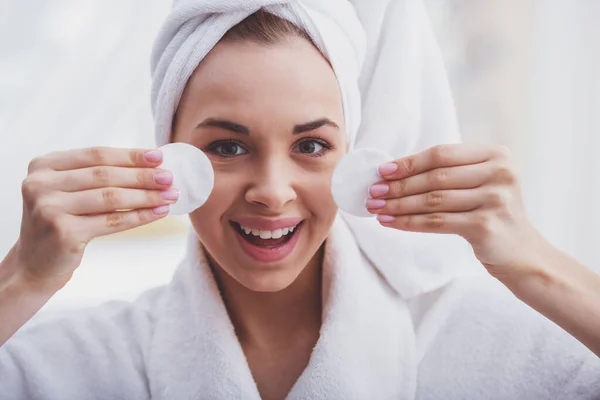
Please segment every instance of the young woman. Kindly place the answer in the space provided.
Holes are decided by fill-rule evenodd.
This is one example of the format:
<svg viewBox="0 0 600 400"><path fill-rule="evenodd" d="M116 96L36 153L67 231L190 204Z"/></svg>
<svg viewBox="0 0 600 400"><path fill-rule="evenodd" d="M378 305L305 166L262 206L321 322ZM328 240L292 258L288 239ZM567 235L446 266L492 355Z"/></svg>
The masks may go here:
<svg viewBox="0 0 600 400"><path fill-rule="evenodd" d="M33 160L23 186L24 208L21 236L0 266L0 391L3 399L162 398L166 399L403 398L591 399L600 397L600 348L600 277L546 243L528 221L520 199L518 182L505 149L493 146L455 144L434 147L379 167L382 181L370 189L372 197L365 205L378 219L359 221L339 214L329 190L333 169L352 144L356 124L340 64L331 46L326 54L316 34L355 27L347 1L265 3L265 10L256 12L245 2L224 2L217 11L217 2L181 1L175 8L159 37L168 39L155 48L155 113L158 141L186 142L207 153L215 171L215 187L206 205L190 214L192 225L188 254L169 285L146 292L133 304L114 303L19 330L53 294L66 284L81 261L86 243L96 237L161 219L178 195L168 171L160 170L160 151L98 148L55 153ZM456 276L443 269L465 259L449 259L454 242L447 236L429 237L406 232L456 234L465 238L491 276ZM186 41L194 36L219 36L186 77L175 74L203 44ZM364 143L379 144L377 131L363 135ZM228 30L219 24L229 17L241 20ZM293 16L303 16L314 24L295 24ZM377 119L386 120L385 103ZM571 336L531 308L563 327Z"/></svg>

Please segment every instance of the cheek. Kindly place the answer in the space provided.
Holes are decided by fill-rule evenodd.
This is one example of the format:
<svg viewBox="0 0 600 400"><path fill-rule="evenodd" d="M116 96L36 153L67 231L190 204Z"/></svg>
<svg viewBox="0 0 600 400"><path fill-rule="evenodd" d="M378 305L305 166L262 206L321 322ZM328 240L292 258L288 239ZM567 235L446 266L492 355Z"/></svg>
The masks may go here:
<svg viewBox="0 0 600 400"><path fill-rule="evenodd" d="M215 168L215 182L214 187L206 203L200 208L190 214L190 219L198 234L201 238L210 232L210 235L220 235L221 230L217 227L222 223L221 218L232 206L240 197L244 182L243 177L241 175L221 173Z"/></svg>
<svg viewBox="0 0 600 400"><path fill-rule="evenodd" d="M319 171L305 171L302 178L299 182L296 188L299 196L302 200L302 203L308 208L310 213L314 215L323 222L328 223L334 220L337 210L337 206L333 198L331 191L331 180L335 164Z"/></svg>

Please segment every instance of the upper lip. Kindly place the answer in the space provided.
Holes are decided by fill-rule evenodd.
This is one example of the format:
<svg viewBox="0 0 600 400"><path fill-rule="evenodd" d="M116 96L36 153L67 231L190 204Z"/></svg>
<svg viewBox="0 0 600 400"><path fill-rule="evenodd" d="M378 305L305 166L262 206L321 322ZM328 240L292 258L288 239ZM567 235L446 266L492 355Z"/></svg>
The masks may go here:
<svg viewBox="0 0 600 400"><path fill-rule="evenodd" d="M237 223L245 227L253 229L273 231L274 230L286 228L293 227L297 225L304 220L303 218L293 217L277 219L266 219L262 217L255 217L250 216L246 217L239 217L232 221Z"/></svg>

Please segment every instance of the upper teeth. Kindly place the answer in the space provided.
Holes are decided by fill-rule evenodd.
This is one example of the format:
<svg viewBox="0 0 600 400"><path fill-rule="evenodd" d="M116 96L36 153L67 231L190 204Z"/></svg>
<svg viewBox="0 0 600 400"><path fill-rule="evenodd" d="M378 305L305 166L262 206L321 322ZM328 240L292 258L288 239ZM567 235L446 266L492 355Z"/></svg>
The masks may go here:
<svg viewBox="0 0 600 400"><path fill-rule="evenodd" d="M242 230L247 234L251 234L254 236L258 236L262 239L278 239L287 234L293 232L297 225L280 229L277 229L272 231L255 229L243 226L244 225L239 224Z"/></svg>

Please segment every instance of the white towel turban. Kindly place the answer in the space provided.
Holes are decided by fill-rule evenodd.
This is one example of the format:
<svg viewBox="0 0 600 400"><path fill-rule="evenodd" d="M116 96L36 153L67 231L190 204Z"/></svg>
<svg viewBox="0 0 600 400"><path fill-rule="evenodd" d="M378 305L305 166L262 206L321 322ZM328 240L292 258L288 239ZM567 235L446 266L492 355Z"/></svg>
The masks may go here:
<svg viewBox="0 0 600 400"><path fill-rule="evenodd" d="M152 108L155 120L155 134L157 146L169 143L172 120L187 81L199 63L229 29L260 8L304 28L332 65L340 86L350 148L370 147L380 149L397 158L407 155L437 144L459 142L455 112L443 63L429 20L421 0L176 0L156 40L152 54ZM456 236L409 233L383 227L374 219L357 218L342 213L363 252L402 296L409 298L441 287L475 261L472 251L465 241Z"/></svg>
<svg viewBox="0 0 600 400"><path fill-rule="evenodd" d="M155 133L157 145L161 146L169 142L173 117L186 84L199 63L217 43L227 31L247 17L261 9L287 20L304 29L331 64L338 80L343 104L347 135L350 147L354 143L360 122L360 93L358 87L358 80L366 49L366 37L352 5L346 0L219 0L175 0L173 9L161 29L153 47L151 63L153 79L152 92L152 108L155 120Z"/></svg>

